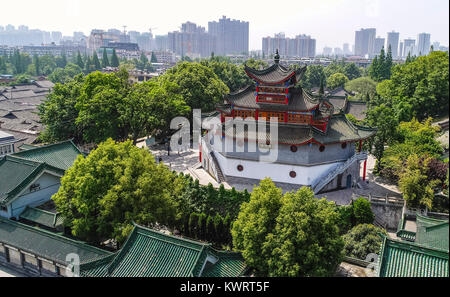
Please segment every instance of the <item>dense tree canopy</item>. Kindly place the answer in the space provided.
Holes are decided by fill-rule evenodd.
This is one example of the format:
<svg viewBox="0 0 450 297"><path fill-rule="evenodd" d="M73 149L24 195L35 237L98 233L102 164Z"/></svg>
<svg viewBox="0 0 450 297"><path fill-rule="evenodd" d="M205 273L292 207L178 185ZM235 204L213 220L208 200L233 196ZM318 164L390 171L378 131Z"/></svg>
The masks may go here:
<svg viewBox="0 0 450 297"><path fill-rule="evenodd" d="M343 73L335 73L333 74L327 78L327 85L329 89L335 89L340 87L344 87L345 85L349 80Z"/></svg>
<svg viewBox="0 0 450 297"><path fill-rule="evenodd" d="M295 193L288 193L283 196L281 189L277 188L270 179L265 179L251 194L250 201L242 205L239 215L232 228L233 242L236 249L241 250L245 260L249 266L255 268L259 274L271 276L328 276L333 275L341 260L341 253L343 244L337 224L339 218L333 203L328 202L324 199L318 200L310 189L303 187Z"/></svg>
<svg viewBox="0 0 450 297"><path fill-rule="evenodd" d="M351 257L363 260L367 259L370 253L378 254L380 250L383 239L382 235L387 236L387 232L383 229L370 224L359 224L352 229L346 234L343 236L344 244L345 242L344 251L345 255Z"/></svg>
<svg viewBox="0 0 450 297"><path fill-rule="evenodd" d="M213 70L213 71L227 86L232 93L248 85L254 83L246 74L242 66L238 66L229 62L225 61L220 61L216 58L212 58L210 59L206 59L201 61L200 63L205 66Z"/></svg>
<svg viewBox="0 0 450 297"><path fill-rule="evenodd" d="M369 101L373 99L376 96L377 92L377 88L376 90L377 83L368 77L361 77L351 80L345 84L345 89L356 94L350 99L360 100L364 100L362 101L369 99Z"/></svg>
<svg viewBox="0 0 450 297"><path fill-rule="evenodd" d="M324 70L324 67L321 65L309 65L304 75L301 80L300 84L303 88L310 89L320 86L321 82L325 82L326 78Z"/></svg>
<svg viewBox="0 0 450 297"><path fill-rule="evenodd" d="M413 61L408 63L396 65L393 69L391 79L380 83L377 87L377 91L383 102L391 106L395 111L400 121L408 121L415 117L419 120L423 120L430 116L448 114L449 102L449 57L447 52L435 51L426 56L419 57Z"/></svg>
<svg viewBox="0 0 450 297"><path fill-rule="evenodd" d="M176 218L177 205L173 197L178 194L177 189L177 180L174 174L163 164L157 165L152 155L146 150L135 147L131 141L116 143L110 139L100 145L86 157L80 155L73 165L61 179L61 186L58 192L52 197L58 210L65 218L64 224L72 230L72 235L97 245L108 239L114 239L120 243L126 239L133 226L133 222L144 225L151 226L157 223L162 224L168 224Z"/></svg>
<svg viewBox="0 0 450 297"><path fill-rule="evenodd" d="M188 106L192 109L200 108L204 112L206 112L214 110L217 104L223 100L224 95L228 93L229 91L228 87L223 83L211 69L199 63L182 62L171 68L163 75L158 78L160 82L170 82L174 83L178 86L177 93L181 94Z"/></svg>
<svg viewBox="0 0 450 297"><path fill-rule="evenodd" d="M57 84L47 100L40 105L39 112L41 119L46 128L40 137L45 141L58 141L74 137L77 142L98 143L109 138L120 140L130 138L135 142L138 138L154 134L165 133L169 130L169 124L171 119L176 116L187 115L190 109L178 92L179 86L169 81L151 81L138 84L132 86L128 80L128 73L124 68L117 73L106 74L98 72L94 72L84 77L80 76L63 86Z"/></svg>

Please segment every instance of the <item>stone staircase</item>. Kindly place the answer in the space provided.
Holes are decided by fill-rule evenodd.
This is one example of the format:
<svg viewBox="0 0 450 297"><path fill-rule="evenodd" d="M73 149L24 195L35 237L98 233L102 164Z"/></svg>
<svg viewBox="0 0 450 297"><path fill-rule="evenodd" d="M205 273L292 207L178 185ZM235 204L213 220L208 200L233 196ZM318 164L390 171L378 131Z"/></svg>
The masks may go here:
<svg viewBox="0 0 450 297"><path fill-rule="evenodd" d="M220 183L225 182L226 180L224 175L221 169L218 161L216 157L212 151L210 153L212 161L213 160L217 175L218 181Z"/></svg>
<svg viewBox="0 0 450 297"><path fill-rule="evenodd" d="M350 158L342 164L336 167L335 169L325 176L317 179L311 186L311 189L315 192L313 193L317 194L329 183L340 174L342 173L357 161L359 160L363 160L367 159L367 155L366 151L361 153L357 153L355 154Z"/></svg>

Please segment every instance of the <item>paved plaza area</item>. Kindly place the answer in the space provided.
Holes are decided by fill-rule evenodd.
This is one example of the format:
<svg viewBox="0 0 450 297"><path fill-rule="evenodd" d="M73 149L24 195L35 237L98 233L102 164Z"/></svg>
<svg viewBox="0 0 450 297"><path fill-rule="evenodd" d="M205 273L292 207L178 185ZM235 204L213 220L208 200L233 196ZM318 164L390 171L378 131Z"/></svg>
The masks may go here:
<svg viewBox="0 0 450 297"><path fill-rule="evenodd" d="M149 148L157 161L161 160L165 164L172 170L193 176L193 178L198 179L200 184L207 185L210 183L215 187L221 186L209 173L202 168L199 159L199 151L190 149L182 152L172 151L168 154L166 146L162 145L156 145ZM350 204L352 197L360 195L387 196L400 196L400 192L396 186L386 182L381 178L373 174L373 170L375 165L375 158L369 154L367 162L366 181L363 188L358 188L346 189L320 194L316 196L320 198L325 196L327 200L332 201L339 205L346 205ZM227 177L227 182L223 183L226 189L230 189L234 187L238 190L245 190L251 191L255 186L259 184L259 180L246 179L230 177ZM297 190L299 187L293 184L275 183L277 186L282 188L284 192L293 191ZM363 175L363 166L361 163L361 178Z"/></svg>

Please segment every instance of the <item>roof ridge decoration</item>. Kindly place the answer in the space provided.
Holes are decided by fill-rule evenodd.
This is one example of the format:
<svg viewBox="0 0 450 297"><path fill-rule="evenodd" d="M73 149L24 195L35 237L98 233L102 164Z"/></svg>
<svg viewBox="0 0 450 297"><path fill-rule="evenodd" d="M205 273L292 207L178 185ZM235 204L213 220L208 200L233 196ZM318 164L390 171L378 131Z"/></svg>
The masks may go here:
<svg viewBox="0 0 450 297"><path fill-rule="evenodd" d="M276 54L275 52L274 60L275 64L279 64L280 56L277 48L276 50Z"/></svg>

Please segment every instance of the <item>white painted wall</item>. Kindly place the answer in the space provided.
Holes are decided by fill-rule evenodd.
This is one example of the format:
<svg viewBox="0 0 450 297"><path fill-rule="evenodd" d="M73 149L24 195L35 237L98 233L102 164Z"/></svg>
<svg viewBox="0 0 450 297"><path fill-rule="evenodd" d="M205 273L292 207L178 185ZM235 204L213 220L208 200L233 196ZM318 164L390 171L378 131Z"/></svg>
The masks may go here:
<svg viewBox="0 0 450 297"><path fill-rule="evenodd" d="M338 162L313 166L301 166L272 163L267 163L244 160L233 159L224 157L222 154L214 152L224 174L230 176L257 179L263 179L269 176L273 181L287 183L303 185L310 185L316 179L328 173L344 162ZM289 174L291 170L296 172L296 178L291 178ZM236 169L238 165L242 165L245 169L240 172Z"/></svg>
<svg viewBox="0 0 450 297"><path fill-rule="evenodd" d="M55 176L46 172L44 172L37 180L32 183L40 184L40 190L32 192L29 191L29 186L22 192L20 196L9 205L11 210L9 215L17 218L27 205L32 207L40 205L50 200L53 194L57 192L60 186L60 177Z"/></svg>

